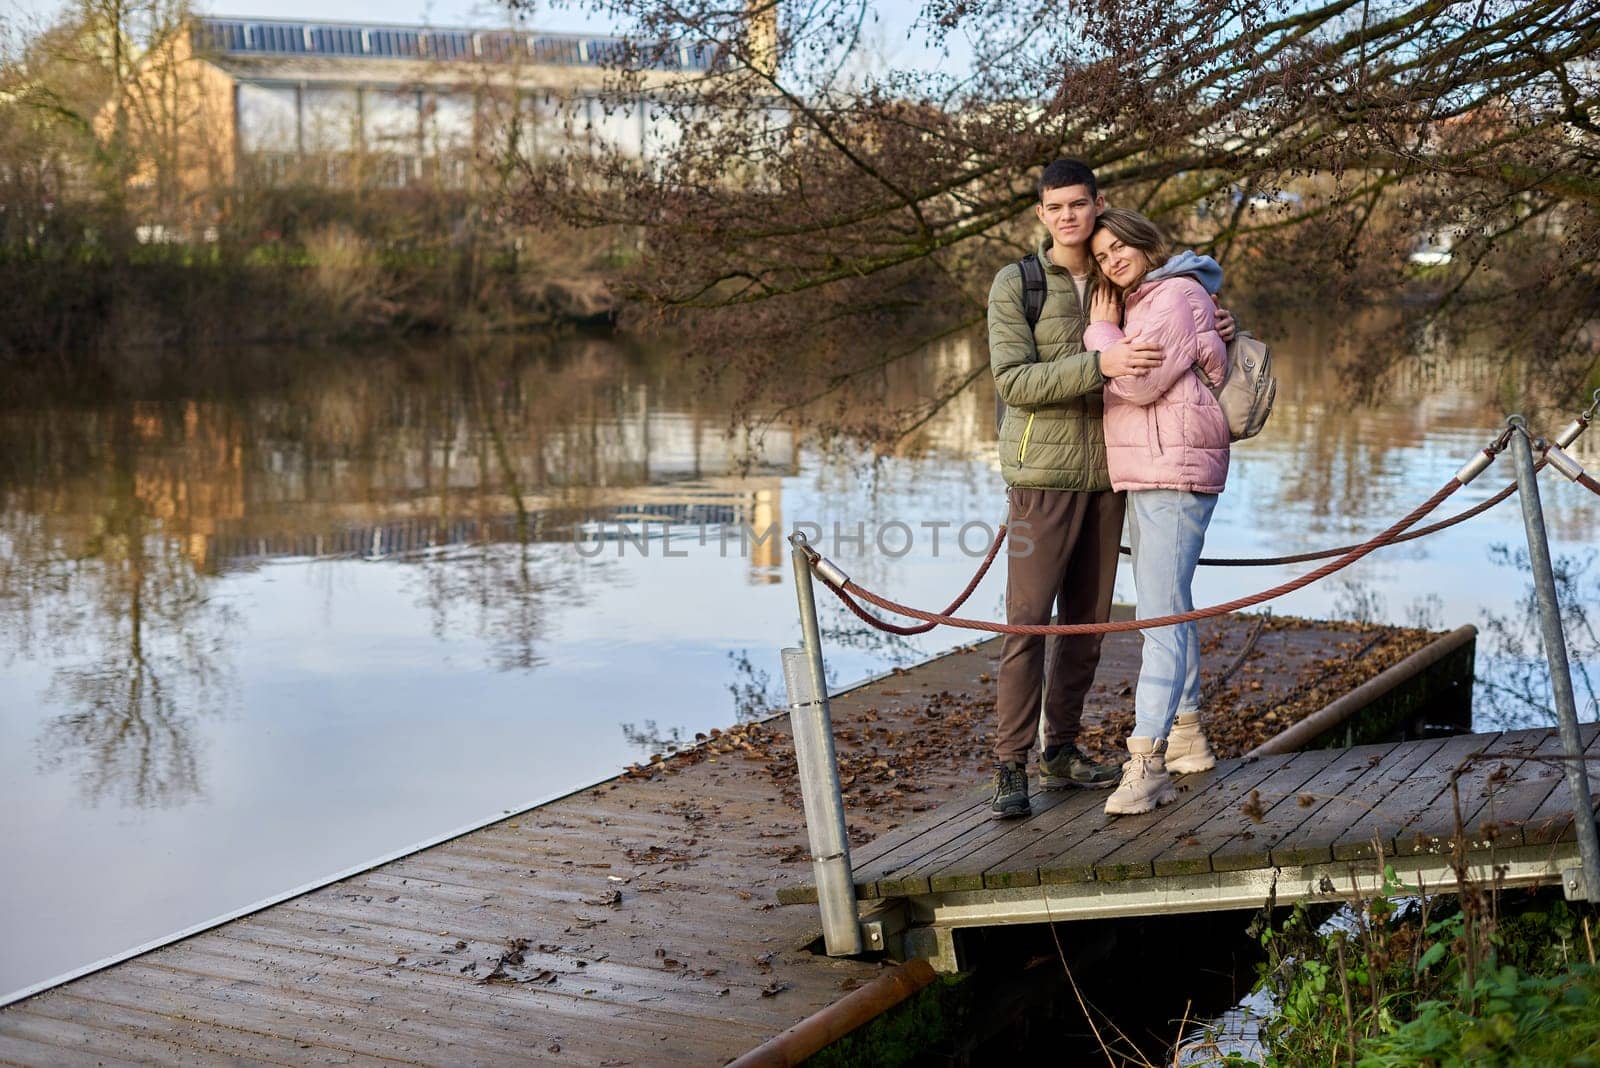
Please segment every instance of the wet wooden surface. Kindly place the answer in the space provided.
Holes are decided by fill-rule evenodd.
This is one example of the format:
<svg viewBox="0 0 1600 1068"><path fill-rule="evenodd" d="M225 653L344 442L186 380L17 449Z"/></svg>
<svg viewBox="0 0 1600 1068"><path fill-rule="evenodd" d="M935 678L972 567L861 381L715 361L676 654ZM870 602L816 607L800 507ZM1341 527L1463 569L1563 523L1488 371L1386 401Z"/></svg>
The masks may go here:
<svg viewBox="0 0 1600 1068"><path fill-rule="evenodd" d="M803 881L810 870L785 718L724 731L684 753L0 1009L0 1061L9 1064L439 1064L700 1065L724 1063L873 978L880 965L815 956L801 947L816 935L813 906L779 907L776 888ZM1034 819L1053 823L1048 844L989 821L972 802L945 819L941 805L984 792L988 779L996 643L990 642L870 684L832 703L851 831L861 865L893 857L912 880L988 878L1006 856L1028 857L1036 879L1096 869L1080 817L1105 795L1063 796ZM1202 625L1214 706L1238 713L1223 741L1237 750L1280 730L1289 710L1361 682L1417 645L1415 633L1277 620L1247 645L1255 621L1233 616ZM1084 736L1091 747L1114 747L1129 721L1139 639L1127 633L1109 637ZM1186 858L1168 822L1146 821L1147 838L1126 859L1145 866ZM927 829L912 823L933 813L967 837L931 864ZM1296 757L1227 772L1241 786ZM1320 806L1304 810L1302 823L1326 835L1327 815ZM1205 792L1190 788L1184 807L1198 815ZM1540 834L1560 834L1553 809Z"/></svg>
<svg viewBox="0 0 1600 1068"><path fill-rule="evenodd" d="M965 890L1135 879L1284 867L1372 857L1379 842L1386 856L1449 853L1461 833L1471 863L1490 862L1495 849L1572 840L1571 811L1557 731L1551 728L1299 752L1247 760L1225 759L1212 771L1179 778L1179 800L1145 815L1112 818L1104 814L1105 791L1073 790L1034 796L1034 813L1025 820L987 820L986 805L976 792L941 808L901 831L888 848L868 847L855 857L859 895L872 899ZM1600 724L1581 726L1588 753L1600 753ZM1588 763L1591 790L1600 794L1600 761Z"/></svg>

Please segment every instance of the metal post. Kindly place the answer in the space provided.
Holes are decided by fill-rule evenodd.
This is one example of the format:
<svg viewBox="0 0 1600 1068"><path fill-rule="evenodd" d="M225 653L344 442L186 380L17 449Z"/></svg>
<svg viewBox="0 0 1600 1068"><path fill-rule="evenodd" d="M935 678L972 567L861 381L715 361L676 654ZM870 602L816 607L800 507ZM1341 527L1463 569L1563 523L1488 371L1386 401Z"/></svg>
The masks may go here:
<svg viewBox="0 0 1600 1068"><path fill-rule="evenodd" d="M783 669L790 697L790 714L798 765L800 784L827 954L831 956L857 955L863 951L831 721L812 576L804 534L797 532L790 538L804 647L782 649Z"/></svg>
<svg viewBox="0 0 1600 1068"><path fill-rule="evenodd" d="M1575 700L1549 548L1528 431L1521 416L1511 416L1507 423L1513 428L1510 445L1513 456L1530 557L1559 730L1565 755L1565 773L1570 791L1583 875L1582 897L1590 901L1600 900L1600 849L1578 727Z"/></svg>

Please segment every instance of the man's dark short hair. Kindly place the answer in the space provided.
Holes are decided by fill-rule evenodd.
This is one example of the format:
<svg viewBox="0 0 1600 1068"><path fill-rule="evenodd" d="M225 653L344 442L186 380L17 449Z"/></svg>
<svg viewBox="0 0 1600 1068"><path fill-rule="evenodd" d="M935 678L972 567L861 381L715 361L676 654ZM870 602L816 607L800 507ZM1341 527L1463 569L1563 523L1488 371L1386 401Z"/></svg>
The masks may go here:
<svg viewBox="0 0 1600 1068"><path fill-rule="evenodd" d="M1098 195L1097 181L1091 168L1080 160L1067 158L1055 160L1044 167L1039 180L1039 191L1040 199L1049 190L1079 185L1086 186L1092 199Z"/></svg>

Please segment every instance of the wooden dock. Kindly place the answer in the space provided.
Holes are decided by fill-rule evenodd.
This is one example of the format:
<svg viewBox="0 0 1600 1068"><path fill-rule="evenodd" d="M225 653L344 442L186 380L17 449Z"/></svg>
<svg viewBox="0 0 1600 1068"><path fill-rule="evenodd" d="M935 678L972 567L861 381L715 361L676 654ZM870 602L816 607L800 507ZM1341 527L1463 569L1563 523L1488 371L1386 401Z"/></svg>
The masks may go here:
<svg viewBox="0 0 1600 1068"><path fill-rule="evenodd" d="M911 952L953 972L961 963L953 932L964 927L1258 907L1271 897L1281 904L1372 894L1382 885L1387 862L1409 886L1449 890L1457 885L1456 860L1482 885L1557 885L1579 862L1559 736L1553 728L1328 749L1223 761L1211 771L1181 778L1179 801L1144 815L1114 818L1103 814L1104 791L1079 790L1035 794L1032 816L1008 822L990 818L986 796L971 795L872 843L853 857L861 903L894 931L909 928ZM1591 790L1600 791L1600 725L1586 723L1581 730L1588 749ZM814 890L804 885L784 891L787 900L814 899Z"/></svg>
<svg viewBox="0 0 1600 1068"><path fill-rule="evenodd" d="M829 959L804 949L817 933L814 906L779 907L778 888L798 884L809 869L786 716L716 734L692 750L120 963L0 1009L0 1062L8 1064L446 1064L697 1065L725 1063L881 973L878 962ZM988 886L1002 857L1040 854L1046 825L1059 847L1007 876L1049 887L1133 887L1132 873L1203 863L1161 820L1124 823L1128 853L1075 862L1103 794L1052 796L1026 825L980 821L973 798L987 780L996 644L991 641L879 680L833 700L850 829L871 908L948 885L991 898L1019 889ZM1427 638L1394 630L1278 620L1263 630L1248 616L1203 623L1209 692L1241 718L1229 744L1247 748L1280 726L1266 717L1349 690ZM1209 810L1219 831L1232 818L1225 848L1207 851L1205 865L1237 864L1274 827L1266 862L1282 854L1290 818L1333 837L1346 809L1298 806L1298 794L1364 780L1348 757L1329 752L1230 765L1210 777L1229 786L1216 794L1191 786L1178 813L1192 822ZM1110 637L1085 732L1088 745L1113 745L1139 660L1136 637ZM1520 829L1520 848L1542 848L1540 834L1562 843L1560 797L1549 793ZM1263 824L1238 822L1249 788L1262 791ZM1445 829L1417 794L1418 831ZM1438 767L1466 743L1427 743ZM964 924L935 920L922 929L937 938ZM939 907L964 908L972 899L951 896ZM1397 826L1394 849L1416 839ZM1385 775L1399 766L1378 749ZM1073 870L1089 882L1057 882ZM1496 748L1533 741L1508 736Z"/></svg>

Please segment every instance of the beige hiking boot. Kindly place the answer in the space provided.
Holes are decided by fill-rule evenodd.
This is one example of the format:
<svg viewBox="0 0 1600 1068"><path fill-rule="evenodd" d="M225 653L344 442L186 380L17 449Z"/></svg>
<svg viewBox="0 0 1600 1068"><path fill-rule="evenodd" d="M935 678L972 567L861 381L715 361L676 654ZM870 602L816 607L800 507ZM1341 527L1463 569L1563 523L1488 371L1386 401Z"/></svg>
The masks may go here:
<svg viewBox="0 0 1600 1068"><path fill-rule="evenodd" d="M1129 759L1123 766L1121 781L1106 803L1104 810L1108 815L1124 815L1144 813L1176 800L1177 795L1165 766L1164 755L1165 741L1146 738L1130 737L1127 742Z"/></svg>
<svg viewBox="0 0 1600 1068"><path fill-rule="evenodd" d="M1168 736L1165 760L1166 770L1173 775L1194 773L1209 770L1215 767L1217 762L1202 729L1198 712L1179 714Z"/></svg>

